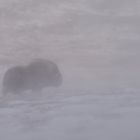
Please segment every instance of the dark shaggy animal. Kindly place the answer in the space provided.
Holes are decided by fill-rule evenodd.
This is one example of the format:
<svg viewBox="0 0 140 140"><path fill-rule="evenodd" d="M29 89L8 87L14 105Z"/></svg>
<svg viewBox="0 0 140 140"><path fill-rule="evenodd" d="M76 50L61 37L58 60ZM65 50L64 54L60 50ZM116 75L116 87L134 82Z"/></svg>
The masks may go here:
<svg viewBox="0 0 140 140"><path fill-rule="evenodd" d="M48 87L57 87L61 85L62 83L62 76L59 70L57 65L53 62L49 60L44 60L40 59L33 62L26 66L16 66L11 68L7 70L4 76L2 85L3 87L3 93L7 93L9 92L14 93L18 93L23 92L27 90L37 91L41 91L43 88Z"/></svg>

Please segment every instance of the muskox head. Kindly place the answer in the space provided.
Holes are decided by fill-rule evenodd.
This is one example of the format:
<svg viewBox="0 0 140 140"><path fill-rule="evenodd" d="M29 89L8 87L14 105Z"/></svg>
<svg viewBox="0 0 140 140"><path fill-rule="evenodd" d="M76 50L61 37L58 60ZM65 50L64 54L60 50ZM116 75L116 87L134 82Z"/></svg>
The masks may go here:
<svg viewBox="0 0 140 140"><path fill-rule="evenodd" d="M17 93L22 92L27 90L31 90L36 91L41 90L46 87L57 87L61 85L62 83L62 76L57 65L53 62L49 60L45 60L39 59L32 62L28 65L24 66L16 66L9 69L6 72L3 79L3 93L11 92L13 93Z"/></svg>

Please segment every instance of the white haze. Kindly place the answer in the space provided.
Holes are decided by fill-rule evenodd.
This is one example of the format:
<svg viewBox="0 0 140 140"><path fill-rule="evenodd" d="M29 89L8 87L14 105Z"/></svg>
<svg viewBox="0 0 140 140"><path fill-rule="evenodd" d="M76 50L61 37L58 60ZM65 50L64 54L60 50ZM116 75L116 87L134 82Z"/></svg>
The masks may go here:
<svg viewBox="0 0 140 140"><path fill-rule="evenodd" d="M3 140L88 140L139 140L140 138L140 75L140 15L140 0L48 0L0 0L0 75L1 83L5 72L8 68L17 65L23 65L28 63L35 58L40 58L49 59L57 63L63 76L63 85L58 88L51 88L45 89L43 93L36 95L32 93L27 93L19 96L11 95L7 98L1 92L0 107L0 139Z"/></svg>

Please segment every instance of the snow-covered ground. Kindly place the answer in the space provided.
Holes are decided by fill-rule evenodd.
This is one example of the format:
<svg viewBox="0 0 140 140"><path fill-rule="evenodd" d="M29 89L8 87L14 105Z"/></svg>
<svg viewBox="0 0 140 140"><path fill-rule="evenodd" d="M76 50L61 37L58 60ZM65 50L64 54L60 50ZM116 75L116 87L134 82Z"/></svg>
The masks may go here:
<svg viewBox="0 0 140 140"><path fill-rule="evenodd" d="M54 89L50 88L45 90L42 94L35 95L31 93L22 96L12 95L5 97L1 92L0 105L0 139L3 140L139 140L140 138L140 75L140 26L140 0L49 0L0 0L0 82L2 82L2 78L6 69L12 65L25 64L35 58L44 58L49 59L57 63L63 76L63 84L60 88Z"/></svg>

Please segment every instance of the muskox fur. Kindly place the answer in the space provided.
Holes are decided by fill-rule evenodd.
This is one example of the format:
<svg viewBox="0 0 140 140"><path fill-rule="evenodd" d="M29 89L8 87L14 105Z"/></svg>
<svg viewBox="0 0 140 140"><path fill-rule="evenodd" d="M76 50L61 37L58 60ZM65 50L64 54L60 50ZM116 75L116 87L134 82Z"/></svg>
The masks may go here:
<svg viewBox="0 0 140 140"><path fill-rule="evenodd" d="M61 85L62 83L62 76L57 65L53 62L49 60L45 60L39 59L32 62L28 65L24 66L15 66L7 70L3 78L2 87L3 93L20 93L29 90L36 91L40 91L44 88L49 87L57 87Z"/></svg>

